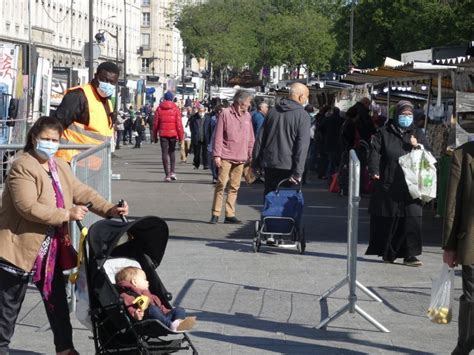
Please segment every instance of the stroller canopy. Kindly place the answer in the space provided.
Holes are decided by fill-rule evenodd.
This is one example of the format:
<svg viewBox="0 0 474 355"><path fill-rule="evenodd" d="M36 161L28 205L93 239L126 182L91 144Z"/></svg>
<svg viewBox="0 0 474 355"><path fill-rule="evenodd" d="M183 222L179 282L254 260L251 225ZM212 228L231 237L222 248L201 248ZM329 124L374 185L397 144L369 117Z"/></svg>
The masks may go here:
<svg viewBox="0 0 474 355"><path fill-rule="evenodd" d="M87 240L89 247L89 257L95 259L101 267L99 260L105 261L109 256L135 258L140 255L147 254L152 260L156 268L160 265L168 242L169 232L166 222L158 217L152 216L143 217L131 222L125 222L113 220L102 220L95 223L89 229Z"/></svg>

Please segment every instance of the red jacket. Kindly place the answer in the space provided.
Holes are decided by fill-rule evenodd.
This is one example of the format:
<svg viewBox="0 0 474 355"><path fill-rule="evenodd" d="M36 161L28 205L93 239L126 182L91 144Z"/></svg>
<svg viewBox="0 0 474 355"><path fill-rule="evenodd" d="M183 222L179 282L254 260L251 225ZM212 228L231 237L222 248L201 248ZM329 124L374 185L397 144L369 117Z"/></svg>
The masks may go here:
<svg viewBox="0 0 474 355"><path fill-rule="evenodd" d="M177 137L181 142L184 138L184 132L182 124L181 112L174 102L170 101L163 101L156 110L154 119L153 132L153 136L156 140L158 132L160 137L164 137L169 138Z"/></svg>
<svg viewBox="0 0 474 355"><path fill-rule="evenodd" d="M165 314L169 313L171 311L165 307L157 296L152 294L149 290L140 290L133 286L130 282L126 281L122 281L117 284L117 287L120 293L120 296L123 300L129 314L133 317L138 306L132 303L138 295L144 295L150 298L150 304L154 304L155 306L159 307L161 311Z"/></svg>

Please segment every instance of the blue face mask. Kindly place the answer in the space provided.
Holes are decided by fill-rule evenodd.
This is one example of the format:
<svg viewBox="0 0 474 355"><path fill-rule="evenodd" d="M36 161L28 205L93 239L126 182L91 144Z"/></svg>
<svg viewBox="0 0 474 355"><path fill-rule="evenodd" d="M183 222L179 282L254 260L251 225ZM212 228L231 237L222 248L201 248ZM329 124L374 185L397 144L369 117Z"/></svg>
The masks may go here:
<svg viewBox="0 0 474 355"><path fill-rule="evenodd" d="M105 82L99 81L98 92L104 99L113 95L115 91L115 86L112 84Z"/></svg>
<svg viewBox="0 0 474 355"><path fill-rule="evenodd" d="M36 155L45 160L48 160L55 155L58 150L59 144L58 142L49 141L43 140L37 140L35 151Z"/></svg>
<svg viewBox="0 0 474 355"><path fill-rule="evenodd" d="M413 116L411 115L399 115L398 118L398 123L400 127L405 128L406 128L412 125L413 121Z"/></svg>

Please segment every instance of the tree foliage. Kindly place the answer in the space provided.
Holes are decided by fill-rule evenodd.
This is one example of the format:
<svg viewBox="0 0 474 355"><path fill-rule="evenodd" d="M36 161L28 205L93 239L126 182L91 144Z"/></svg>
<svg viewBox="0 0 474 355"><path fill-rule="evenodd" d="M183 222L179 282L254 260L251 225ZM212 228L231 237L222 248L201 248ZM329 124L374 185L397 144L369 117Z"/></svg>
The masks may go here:
<svg viewBox="0 0 474 355"><path fill-rule="evenodd" d="M180 6L171 12L177 27L180 31L188 54L210 60L215 68L240 67L247 66L257 72L263 67L287 65L291 70L305 65L312 73L321 73L329 70L343 72L347 70L348 60L350 12L350 0L210 0L197 3L189 3L185 0L176 1ZM474 38L474 0L355 0L353 62L360 67L372 67L380 65L387 56L399 58L402 52L451 45L465 45Z"/></svg>
<svg viewBox="0 0 474 355"><path fill-rule="evenodd" d="M435 0L361 0L355 5L354 26L354 38L355 64L361 67L374 67L380 65L387 56L399 59L402 52L426 49L438 46L465 45L474 38L474 32L471 25L474 20L474 2L467 0L461 1ZM335 19L334 31L338 44L340 55L333 58L333 67L340 67L347 64L349 36L350 5L348 4L340 9L339 17Z"/></svg>
<svg viewBox="0 0 474 355"><path fill-rule="evenodd" d="M330 1L318 1L248 0L210 0L201 4L188 4L175 11L175 24L180 31L187 53L197 57L203 57L209 59L215 67L241 67L245 65L257 70L264 66L270 66L286 64L292 69L305 64L314 72L322 72L329 69L329 63L335 49L335 40L329 32L331 23L329 19L321 14L318 7L313 3L325 3Z"/></svg>

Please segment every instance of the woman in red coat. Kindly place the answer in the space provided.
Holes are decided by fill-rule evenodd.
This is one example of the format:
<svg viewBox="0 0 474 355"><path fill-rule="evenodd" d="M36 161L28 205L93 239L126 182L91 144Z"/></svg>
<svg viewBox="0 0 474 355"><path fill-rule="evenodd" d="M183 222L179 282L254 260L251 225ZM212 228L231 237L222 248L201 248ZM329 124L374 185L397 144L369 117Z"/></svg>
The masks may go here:
<svg viewBox="0 0 474 355"><path fill-rule="evenodd" d="M184 132L182 124L181 112L173 101L173 94L169 91L164 94L164 101L161 102L155 113L153 132L154 139L157 140L157 135L159 134L162 153L162 159L165 172L165 181L169 182L176 179L175 168L175 147L177 138L182 143L184 139Z"/></svg>

